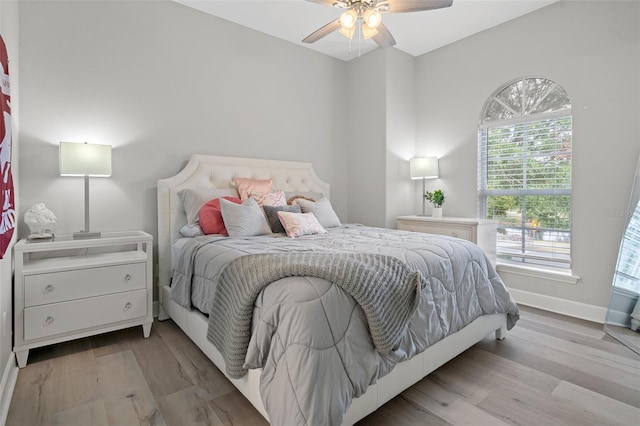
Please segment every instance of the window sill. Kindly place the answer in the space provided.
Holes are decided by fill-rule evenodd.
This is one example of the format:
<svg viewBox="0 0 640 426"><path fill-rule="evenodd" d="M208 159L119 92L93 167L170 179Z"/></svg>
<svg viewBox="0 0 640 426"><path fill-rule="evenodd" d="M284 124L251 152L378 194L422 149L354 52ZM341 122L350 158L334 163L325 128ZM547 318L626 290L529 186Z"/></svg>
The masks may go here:
<svg viewBox="0 0 640 426"><path fill-rule="evenodd" d="M576 285L580 278L579 276L575 275L570 271L565 271L550 269L530 267L510 264L508 263L498 263L496 269L498 273L502 272L529 277L554 281L572 285Z"/></svg>

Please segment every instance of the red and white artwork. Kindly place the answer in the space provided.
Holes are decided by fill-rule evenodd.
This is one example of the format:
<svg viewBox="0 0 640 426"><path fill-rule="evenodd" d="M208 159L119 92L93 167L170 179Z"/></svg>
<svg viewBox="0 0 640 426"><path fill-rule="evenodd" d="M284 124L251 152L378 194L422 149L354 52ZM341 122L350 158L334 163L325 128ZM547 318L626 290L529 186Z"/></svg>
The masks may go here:
<svg viewBox="0 0 640 426"><path fill-rule="evenodd" d="M1 85L0 100L3 118L0 121L0 170L1 174L0 185L0 205L2 209L0 221L0 259L3 257L10 242L16 225L16 215L14 199L14 189L11 168L11 148L12 143L11 120L10 88L9 73L9 64L6 46L0 35L0 59Z"/></svg>

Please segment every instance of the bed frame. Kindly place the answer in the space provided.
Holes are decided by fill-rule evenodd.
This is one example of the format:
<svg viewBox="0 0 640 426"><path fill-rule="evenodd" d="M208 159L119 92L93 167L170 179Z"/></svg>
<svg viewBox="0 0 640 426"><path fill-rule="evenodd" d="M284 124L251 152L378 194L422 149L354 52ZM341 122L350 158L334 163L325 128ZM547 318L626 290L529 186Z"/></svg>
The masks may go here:
<svg viewBox="0 0 640 426"><path fill-rule="evenodd" d="M288 192L318 192L329 198L331 188L316 175L310 163L202 155L192 155L184 169L174 176L158 181L158 227L159 295L159 321L171 318L268 421L268 417L259 393L260 369L251 370L241 379L228 378L222 354L206 339L208 318L195 309L186 309L171 300L169 290L172 268L171 244L179 237L178 231L186 222L186 216L178 192L184 188L232 188L234 178L241 177L264 179L272 179L275 188ZM390 373L368 388L365 394L354 399L345 416L344 424L350 425L363 418L406 389L451 359L494 332L497 339L504 339L506 331L506 314L494 314L481 316L463 329L436 343L420 354L396 366Z"/></svg>

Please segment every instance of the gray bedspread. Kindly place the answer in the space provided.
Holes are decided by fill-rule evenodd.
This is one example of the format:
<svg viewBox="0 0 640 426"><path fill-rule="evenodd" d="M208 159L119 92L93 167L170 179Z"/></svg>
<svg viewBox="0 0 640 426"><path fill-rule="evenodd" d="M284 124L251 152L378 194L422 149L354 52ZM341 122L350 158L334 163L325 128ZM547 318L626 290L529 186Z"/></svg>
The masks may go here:
<svg viewBox="0 0 640 426"><path fill-rule="evenodd" d="M259 293L268 285L280 279L293 276L322 278L340 287L354 298L365 314L374 346L379 352L388 352L398 345L408 320L417 308L424 285L421 274L408 268L405 263L391 256L362 253L302 253L264 254L241 256L229 263L221 274L212 306L207 337L224 356L227 373L233 378L239 378L247 374L244 365L250 336L253 308Z"/></svg>
<svg viewBox="0 0 640 426"><path fill-rule="evenodd" d="M350 225L330 230L329 234L303 237L294 240L281 236L239 238L201 237L184 245L183 253L174 272L171 293L175 301L186 307L196 306L205 312L211 312L213 298L226 265L242 256L265 253L323 253L331 255L361 253L389 256L400 260L409 269L420 273L424 282L417 309L409 319L394 351L380 352L374 347L367 316L356 300L342 287L322 278L293 276L279 279L268 285L258 294L253 307L251 338L246 349L244 368L263 368L260 386L262 398L272 423L278 425L336 425L342 422L343 415L353 399L365 392L367 387L389 372L398 362L411 358L439 340L461 329L482 314L508 313L508 328L512 327L518 319L518 310L496 272L482 251L474 243L450 237ZM221 325L210 321L210 329Z"/></svg>

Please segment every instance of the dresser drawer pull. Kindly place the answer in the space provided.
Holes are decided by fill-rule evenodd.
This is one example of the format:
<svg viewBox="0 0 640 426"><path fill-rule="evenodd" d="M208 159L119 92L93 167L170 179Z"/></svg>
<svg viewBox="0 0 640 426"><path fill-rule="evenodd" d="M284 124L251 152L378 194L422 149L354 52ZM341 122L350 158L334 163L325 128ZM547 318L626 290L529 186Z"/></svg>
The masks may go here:
<svg viewBox="0 0 640 426"><path fill-rule="evenodd" d="M458 236L458 234L457 233L452 231L451 234L452 236L457 238Z"/></svg>
<svg viewBox="0 0 640 426"><path fill-rule="evenodd" d="M133 277L129 274L126 274L123 279L123 282L129 282L132 278Z"/></svg>
<svg viewBox="0 0 640 426"><path fill-rule="evenodd" d="M123 310L126 311L127 311L132 308L132 304L131 302L127 302L125 305Z"/></svg>
<svg viewBox="0 0 640 426"><path fill-rule="evenodd" d="M54 322L54 318L52 316L48 316L45 320L44 322L46 327L46 325L48 325L52 324Z"/></svg>
<svg viewBox="0 0 640 426"><path fill-rule="evenodd" d="M52 284L48 284L45 288L46 289L44 289L46 293L49 293L53 291L54 290L54 286Z"/></svg>

